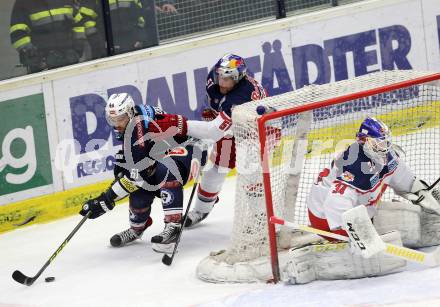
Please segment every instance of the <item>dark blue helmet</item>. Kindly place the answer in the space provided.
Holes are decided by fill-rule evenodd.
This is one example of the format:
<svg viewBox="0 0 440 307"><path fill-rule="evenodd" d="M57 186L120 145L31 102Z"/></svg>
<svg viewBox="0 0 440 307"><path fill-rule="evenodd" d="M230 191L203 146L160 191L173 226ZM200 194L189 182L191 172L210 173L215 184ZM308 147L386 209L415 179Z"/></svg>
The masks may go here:
<svg viewBox="0 0 440 307"><path fill-rule="evenodd" d="M385 158L391 147L391 133L389 129L386 124L379 120L373 117L367 117L362 123L356 136L358 140L363 146L366 153L374 156L378 156L382 158Z"/></svg>
<svg viewBox="0 0 440 307"><path fill-rule="evenodd" d="M369 137L383 139L390 137L390 132L388 127L381 121L373 117L367 117L362 123L357 134L357 137Z"/></svg>

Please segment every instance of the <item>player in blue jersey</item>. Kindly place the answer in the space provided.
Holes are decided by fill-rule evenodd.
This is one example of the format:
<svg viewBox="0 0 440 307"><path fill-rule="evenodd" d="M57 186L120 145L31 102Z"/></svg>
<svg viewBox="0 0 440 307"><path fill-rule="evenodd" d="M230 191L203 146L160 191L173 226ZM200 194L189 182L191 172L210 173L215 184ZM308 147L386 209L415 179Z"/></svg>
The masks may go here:
<svg viewBox="0 0 440 307"><path fill-rule="evenodd" d="M416 176L400 157L392 142L390 129L381 121L369 116L362 123L356 136L356 141L352 144L332 162L330 167L323 170L312 187L307 202L310 224L314 228L347 236L346 228L343 221L343 214L358 206L365 206L370 218L382 221L374 224L382 240L388 243L420 247L440 244L440 191L439 184L430 190L425 182ZM326 241L289 250L289 260L285 268L286 277L289 282L299 284L321 279L344 279L383 275L400 270L405 264L405 260L379 253L367 256L363 255L355 241L350 241L351 249L345 242L341 243L331 238L325 237ZM394 192L412 202L399 201L385 202L380 199L387 187L393 188ZM361 229L357 229L358 233L368 233Z"/></svg>
<svg viewBox="0 0 440 307"><path fill-rule="evenodd" d="M182 129L178 129L179 133L198 138L216 141L210 159L213 165L206 170L199 185L197 197L194 209L190 212L185 226L189 227L198 223L208 215L218 200L218 196L228 172L235 167L235 140L230 129L232 124L232 109L236 106L250 101L259 100L267 97L267 92L259 83L247 74L247 68L243 58L233 54L227 54L218 60L209 73L207 77L206 90L209 107L202 111L202 121L189 120L184 122ZM169 118L162 121L157 121L160 127L165 130L174 125L177 121L173 119L173 115L169 115Z"/></svg>
<svg viewBox="0 0 440 307"><path fill-rule="evenodd" d="M135 105L132 97L127 93L110 95L105 110L108 123L115 129L118 137L124 141L123 149L116 154L115 180L107 190L97 197L86 202L83 206L80 214L84 216L91 210L90 218L95 219L113 208L116 201L129 196L129 216L130 228L114 235L110 240L111 245L115 247L123 246L141 237L143 233L153 222L150 216L152 202L156 197L161 198L164 212L165 229L151 239L153 250L160 252L168 252L172 250L181 226L183 199L183 186L199 169L206 161L206 152L193 140L181 135L166 135L166 133L151 133L156 124L155 120L162 120L164 115L160 109L145 105ZM182 121L177 115L174 119Z"/></svg>

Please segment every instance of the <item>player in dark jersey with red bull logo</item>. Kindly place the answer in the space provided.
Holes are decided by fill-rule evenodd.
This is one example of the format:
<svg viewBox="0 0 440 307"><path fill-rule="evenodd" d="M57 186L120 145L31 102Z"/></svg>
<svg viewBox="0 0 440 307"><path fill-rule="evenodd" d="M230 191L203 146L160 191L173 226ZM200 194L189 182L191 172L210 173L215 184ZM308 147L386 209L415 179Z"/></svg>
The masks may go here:
<svg viewBox="0 0 440 307"><path fill-rule="evenodd" d="M235 141L231 129L232 121L231 116L233 107L250 101L262 99L268 96L266 91L258 82L248 75L245 61L242 57L232 54L227 54L218 60L209 73L207 77L206 90L209 107L202 111L202 121L186 120L181 121L180 115L168 115L167 119L157 122L161 129L165 130L170 127L177 127L178 133L216 142L210 156L211 167L206 167L200 184L198 188L198 193L194 209L189 214L185 226L189 227L198 223L208 215L218 200L218 196L228 172L235 167ZM181 128L177 126L182 122Z"/></svg>

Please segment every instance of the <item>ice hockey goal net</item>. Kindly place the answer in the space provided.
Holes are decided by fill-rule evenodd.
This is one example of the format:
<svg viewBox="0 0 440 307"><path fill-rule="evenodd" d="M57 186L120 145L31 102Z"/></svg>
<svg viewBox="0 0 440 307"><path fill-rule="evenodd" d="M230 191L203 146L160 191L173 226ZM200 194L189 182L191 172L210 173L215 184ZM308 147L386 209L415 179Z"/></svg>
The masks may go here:
<svg viewBox="0 0 440 307"><path fill-rule="evenodd" d="M384 71L334 83L308 86L298 90L236 107L233 112L233 128L237 149L237 178L233 227L230 245L224 250L212 253L200 262L197 268L198 277L209 282L248 282L273 279L278 282L284 261L282 254L294 243L290 231L268 223L268 217L274 215L302 224L308 224L306 201L310 187L321 170L329 165L336 153L343 150L354 141L361 122L367 115L378 117L392 129L393 143L405 150L404 159L418 176L431 183L439 176L440 162L440 73L408 71ZM262 115L257 114L257 105L264 105L266 113ZM395 196L389 190L381 199L389 199Z"/></svg>

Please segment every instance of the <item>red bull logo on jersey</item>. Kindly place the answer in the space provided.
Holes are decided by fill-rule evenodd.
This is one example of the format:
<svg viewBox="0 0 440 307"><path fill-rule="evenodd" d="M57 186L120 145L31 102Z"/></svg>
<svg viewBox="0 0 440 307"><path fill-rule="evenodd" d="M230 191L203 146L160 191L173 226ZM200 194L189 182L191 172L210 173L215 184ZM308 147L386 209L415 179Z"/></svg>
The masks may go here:
<svg viewBox="0 0 440 307"><path fill-rule="evenodd" d="M341 178L345 181L350 182L354 181L355 176L351 173L347 171L345 171L341 176Z"/></svg>

